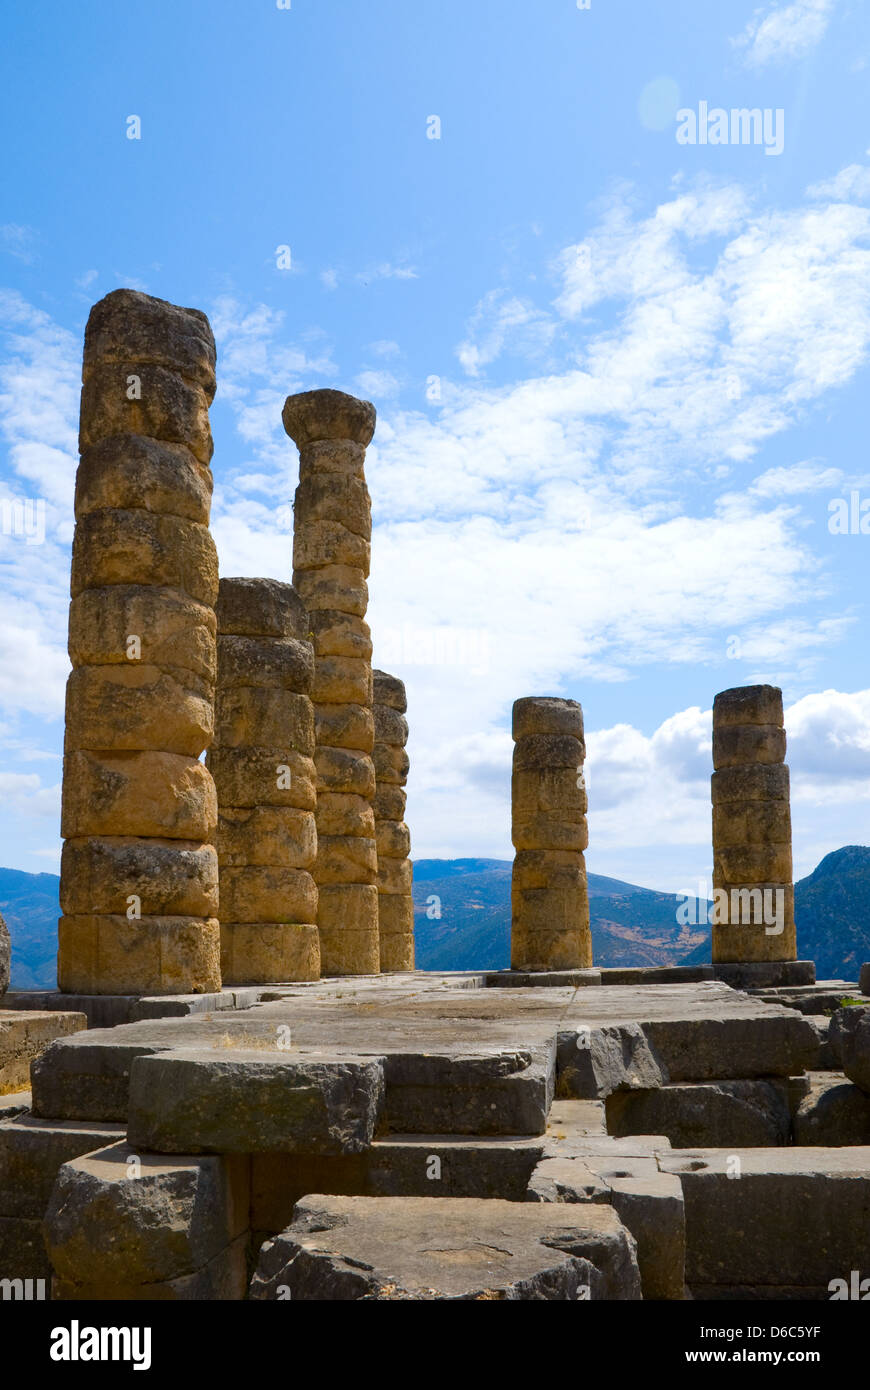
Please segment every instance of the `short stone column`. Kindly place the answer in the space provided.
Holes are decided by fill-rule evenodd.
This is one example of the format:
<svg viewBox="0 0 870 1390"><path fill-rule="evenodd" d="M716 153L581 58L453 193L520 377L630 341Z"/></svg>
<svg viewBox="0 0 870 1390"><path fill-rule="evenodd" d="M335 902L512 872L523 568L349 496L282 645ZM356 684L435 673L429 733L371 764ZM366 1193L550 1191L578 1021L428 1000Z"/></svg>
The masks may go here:
<svg viewBox="0 0 870 1390"><path fill-rule="evenodd" d="M215 345L206 316L130 290L118 290L94 305L86 327L68 647L73 668L67 687L63 794L58 975L61 991L89 994L209 992L220 988L215 788L199 757L213 735L218 558L209 530L212 441L207 410L215 392Z"/></svg>
<svg viewBox="0 0 870 1390"><path fill-rule="evenodd" d="M380 962L383 972L410 971L414 970L414 909L412 893L413 866L410 861L410 833L404 819L406 800L405 786L409 769L409 760L405 748L408 736L407 703L404 682L393 676L374 670L374 718L375 740L373 757L376 775L375 814L378 862Z"/></svg>
<svg viewBox="0 0 870 1390"><path fill-rule="evenodd" d="M324 976L372 973L379 971L377 852L372 802L375 792L373 698L370 633L366 623L371 527L371 504L364 473L365 450L373 435L376 417L373 405L335 390L319 390L288 397L282 414L285 429L300 450L300 480L294 501L294 585L308 611L316 661L312 697L315 709L318 853L314 872L319 892L318 919L322 972Z"/></svg>
<svg viewBox="0 0 870 1390"><path fill-rule="evenodd" d="M785 765L786 743L781 689L766 685L732 688L716 695L713 710L712 816L714 909L712 933L713 964L795 962L796 952L789 788L789 768ZM775 983L774 976L756 971L760 983ZM730 978L728 969L716 972Z"/></svg>
<svg viewBox="0 0 870 1390"><path fill-rule="evenodd" d="M317 891L312 873L318 851L315 820L314 715L310 694L315 669L307 613L292 585L268 579L221 579L218 602L218 674L214 743L206 759L218 790L218 849L220 872L221 970L224 984L256 984L319 979L320 951L316 922Z"/></svg>
<svg viewBox="0 0 870 1390"><path fill-rule="evenodd" d="M587 804L584 774L585 749L582 710L578 702L558 698L532 697L516 700L513 709L512 838L516 852L513 866L511 954L512 969L534 971L581 969L592 966L592 955L587 884L584 853L588 843Z"/></svg>

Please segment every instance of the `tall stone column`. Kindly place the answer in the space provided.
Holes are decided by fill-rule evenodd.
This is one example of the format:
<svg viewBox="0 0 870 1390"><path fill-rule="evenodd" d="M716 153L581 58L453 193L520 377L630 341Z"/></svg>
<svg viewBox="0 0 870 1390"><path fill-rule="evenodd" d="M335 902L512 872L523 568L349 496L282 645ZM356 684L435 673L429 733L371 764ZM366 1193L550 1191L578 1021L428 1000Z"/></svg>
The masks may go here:
<svg viewBox="0 0 870 1390"><path fill-rule="evenodd" d="M307 612L292 586L271 579L221 579L218 602L218 676L214 743L206 761L217 785L221 923L221 967L224 984L256 984L319 979L320 951L316 922L317 892L312 872L317 856L314 715L310 694L315 669Z"/></svg>
<svg viewBox="0 0 870 1390"><path fill-rule="evenodd" d="M513 866L511 955L512 969L534 971L590 968L592 959L587 882L584 855L588 842L586 815L587 801L583 771L585 751L582 709L578 702L558 698L532 697L516 700L513 709L512 836L516 852Z"/></svg>
<svg viewBox="0 0 870 1390"><path fill-rule="evenodd" d="M788 767L784 763L786 746L781 689L760 685L729 689L715 696L713 711L713 755L712 796L714 916L712 934L714 963L795 961L796 953Z"/></svg>
<svg viewBox="0 0 870 1390"><path fill-rule="evenodd" d="M393 676L374 670L374 718L375 740L373 757L376 775L376 792L374 802L378 861L379 927L381 970L387 972L414 970L414 912L412 892L413 867L410 861L410 833L404 819L406 796L404 789L410 767L405 747L408 738L407 703L404 682Z"/></svg>
<svg viewBox="0 0 870 1390"><path fill-rule="evenodd" d="M295 497L294 540L294 585L309 613L316 661L312 697L315 709L318 853L314 872L319 892L318 917L322 973L327 976L379 972L377 852L372 801L375 793L373 697L370 632L366 624L371 528L371 504L364 474L365 450L374 433L376 414L373 405L335 390L319 390L288 397L283 410L284 428L300 450L300 480Z"/></svg>
<svg viewBox="0 0 870 1390"><path fill-rule="evenodd" d="M209 405L216 389L214 340L206 316L130 290L118 290L94 305L86 325L68 648L73 667L67 688L63 793L58 976L61 990L88 994L206 992L220 989L215 788L199 758L213 736L218 557L208 527L211 497Z"/></svg>

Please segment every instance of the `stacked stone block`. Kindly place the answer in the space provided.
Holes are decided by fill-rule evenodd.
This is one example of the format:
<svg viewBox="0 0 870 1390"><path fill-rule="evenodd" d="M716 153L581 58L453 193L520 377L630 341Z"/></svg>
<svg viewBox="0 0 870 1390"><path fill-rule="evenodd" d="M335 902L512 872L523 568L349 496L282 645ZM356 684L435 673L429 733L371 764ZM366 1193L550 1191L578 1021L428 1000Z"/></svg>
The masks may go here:
<svg viewBox="0 0 870 1390"><path fill-rule="evenodd" d="M406 799L405 787L410 763L404 748L408 738L407 703L404 682L376 669L373 673L376 791L374 802L378 865L380 968L386 972L414 970L414 913L412 893L412 865L410 861L410 833L404 818Z"/></svg>
<svg viewBox="0 0 870 1390"><path fill-rule="evenodd" d="M207 412L215 390L215 346L206 316L130 290L118 290L94 306L86 326L68 648L73 667L67 688L63 796L58 975L61 990L89 994L209 992L220 988L217 857L213 842L217 813L214 784L199 758L212 739L216 646L217 555L209 530L212 440Z"/></svg>
<svg viewBox="0 0 870 1390"><path fill-rule="evenodd" d="M220 869L221 966L224 985L319 979L320 953L316 922L317 892L312 872L317 857L314 714L310 694L315 669L306 610L291 585L267 579L222 579L218 599L218 676L214 743L207 760L217 786L219 810L217 843Z"/></svg>
<svg viewBox="0 0 870 1390"><path fill-rule="evenodd" d="M379 970L377 851L372 801L375 793L373 696L370 633L365 620L370 553L371 505L364 473L365 450L374 433L375 407L336 390L319 390L288 397L282 414L285 429L300 450L300 480L295 499L294 544L294 585L309 613L315 659L312 695L315 713L318 849L314 875L319 889L318 920L323 975L375 973Z"/></svg>
<svg viewBox="0 0 870 1390"><path fill-rule="evenodd" d="M786 745L781 690L766 684L729 689L715 696L713 712L713 750L712 801L714 898L727 893L727 915L716 909L713 924L713 962L747 962L792 961L796 956L788 767L784 764ZM782 932L776 931L773 919L777 903L781 909ZM758 920L767 906L775 909L765 914L769 920ZM754 901L743 889L758 893Z"/></svg>
<svg viewBox="0 0 870 1390"><path fill-rule="evenodd" d="M584 774L585 749L582 710L578 702L556 698L533 697L516 700L513 710L512 837L516 852L513 866L511 955L512 969L534 971L588 968L592 963L587 882L584 855L588 842L586 815L587 803Z"/></svg>

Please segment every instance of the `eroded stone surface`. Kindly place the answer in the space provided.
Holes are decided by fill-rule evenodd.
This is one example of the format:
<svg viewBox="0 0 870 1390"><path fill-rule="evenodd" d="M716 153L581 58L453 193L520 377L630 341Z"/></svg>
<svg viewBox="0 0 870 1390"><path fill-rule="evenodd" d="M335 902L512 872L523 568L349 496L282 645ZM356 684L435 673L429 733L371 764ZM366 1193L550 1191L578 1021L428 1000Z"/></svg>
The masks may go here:
<svg viewBox="0 0 870 1390"><path fill-rule="evenodd" d="M292 1227L262 1248L250 1292L254 1299L278 1298L282 1286L294 1300L361 1299L372 1301L437 1300L482 1301L640 1299L640 1281L633 1240L611 1208L590 1206L570 1211L503 1201L424 1198L354 1198L311 1195L298 1204Z"/></svg>

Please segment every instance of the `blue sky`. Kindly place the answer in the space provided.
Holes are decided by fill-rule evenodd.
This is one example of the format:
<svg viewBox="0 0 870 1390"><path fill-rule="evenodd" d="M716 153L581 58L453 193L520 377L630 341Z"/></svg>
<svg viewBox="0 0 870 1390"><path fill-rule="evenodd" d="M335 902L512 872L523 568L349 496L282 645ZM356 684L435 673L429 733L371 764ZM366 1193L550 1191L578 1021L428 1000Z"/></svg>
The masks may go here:
<svg viewBox="0 0 870 1390"><path fill-rule="evenodd" d="M590 869L673 891L710 876L710 707L718 689L763 679L784 686L792 776L796 874L842 843L870 843L870 631L866 599L869 537L828 530L836 498L870 499L866 406L870 336L870 26L863 0L701 4L693 0L448 0L196 0L40 5L7 0L2 14L4 177L0 200L0 498L44 505L45 540L0 533L0 863L32 871L57 868L68 583L81 340L90 303L125 284L208 312L218 340L213 526L224 574L290 575L295 451L280 427L280 406L287 392L333 384L375 400L380 420L367 465L375 519L370 614L377 663L407 680L412 734L408 814L416 856L509 855L510 703L521 694L567 694L584 704L589 751ZM752 143L679 143L678 128L701 107L768 111L784 136L781 154ZM141 139L128 139L129 117L140 117Z"/></svg>

